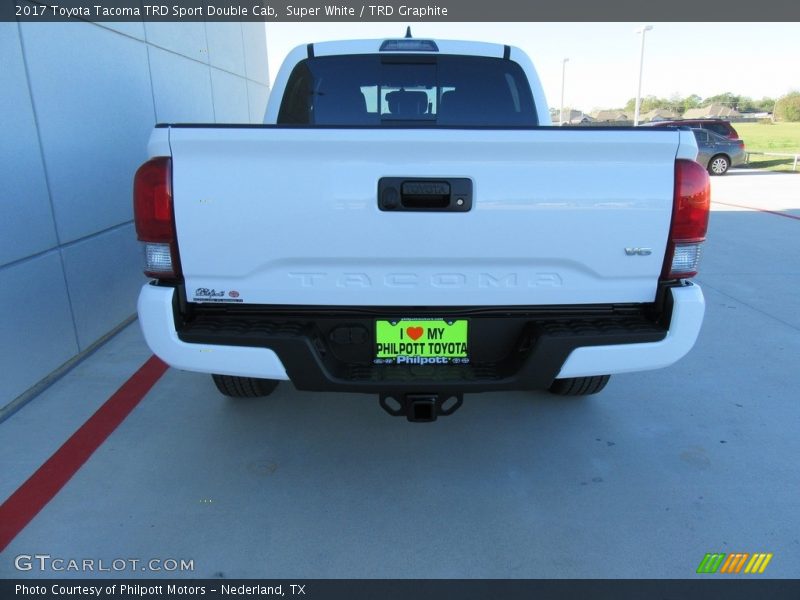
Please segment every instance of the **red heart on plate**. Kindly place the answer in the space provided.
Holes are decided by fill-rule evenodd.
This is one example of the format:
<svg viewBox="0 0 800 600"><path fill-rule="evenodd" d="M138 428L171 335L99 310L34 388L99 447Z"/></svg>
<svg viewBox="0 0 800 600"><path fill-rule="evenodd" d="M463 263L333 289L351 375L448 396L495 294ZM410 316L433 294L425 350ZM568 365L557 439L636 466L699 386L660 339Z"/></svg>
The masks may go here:
<svg viewBox="0 0 800 600"><path fill-rule="evenodd" d="M423 335L424 331L423 327L408 327L406 331L408 335L411 339L416 341L418 339Z"/></svg>

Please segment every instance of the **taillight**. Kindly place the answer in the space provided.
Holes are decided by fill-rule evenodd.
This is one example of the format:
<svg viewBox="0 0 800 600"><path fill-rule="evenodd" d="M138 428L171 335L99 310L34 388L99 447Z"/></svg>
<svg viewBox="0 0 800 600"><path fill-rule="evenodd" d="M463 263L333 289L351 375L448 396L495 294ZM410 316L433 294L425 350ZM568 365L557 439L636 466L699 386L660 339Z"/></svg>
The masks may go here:
<svg viewBox="0 0 800 600"><path fill-rule="evenodd" d="M662 279L688 278L696 275L701 254L701 246L706 234L710 207L710 185L708 172L701 165L694 161L682 159L677 159L675 165L675 181L673 211L666 254L662 272Z"/></svg>
<svg viewBox="0 0 800 600"><path fill-rule="evenodd" d="M134 178L134 214L137 236L144 245L145 264L144 273L148 276L160 279L177 279L180 275L180 264L175 231L175 225L172 195L172 178L171 159L167 157L157 157L145 162L137 171Z"/></svg>

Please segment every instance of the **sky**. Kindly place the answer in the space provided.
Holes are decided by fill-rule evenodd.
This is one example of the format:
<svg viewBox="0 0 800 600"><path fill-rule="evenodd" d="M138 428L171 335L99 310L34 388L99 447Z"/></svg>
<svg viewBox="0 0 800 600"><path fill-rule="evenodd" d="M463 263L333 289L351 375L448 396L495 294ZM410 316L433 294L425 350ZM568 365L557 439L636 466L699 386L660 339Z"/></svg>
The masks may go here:
<svg viewBox="0 0 800 600"><path fill-rule="evenodd" d="M411 25L414 37L485 41L518 46L530 56L539 74L550 106L558 107L561 101L562 59L566 58L564 106L589 112L594 109L621 107L636 95L641 39L636 30L645 24L654 28L646 33L642 89L642 96L654 95L660 97L695 94L705 97L727 92L756 98L778 97L792 90L800 90L800 66L797 61L800 50L800 23L405 23L266 23L270 77L272 82L286 54L295 46L328 40L403 37L407 25Z"/></svg>

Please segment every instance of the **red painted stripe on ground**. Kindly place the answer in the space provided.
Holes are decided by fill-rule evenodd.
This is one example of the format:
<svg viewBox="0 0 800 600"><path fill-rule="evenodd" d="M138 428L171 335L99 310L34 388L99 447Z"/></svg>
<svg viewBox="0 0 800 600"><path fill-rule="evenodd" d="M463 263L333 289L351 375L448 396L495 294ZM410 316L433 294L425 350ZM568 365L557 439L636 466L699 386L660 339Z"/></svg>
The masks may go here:
<svg viewBox="0 0 800 600"><path fill-rule="evenodd" d="M156 357L152 356L21 486L0 506L0 551L4 550L8 545L55 496L97 449L124 420L165 372L169 367Z"/></svg>
<svg viewBox="0 0 800 600"><path fill-rule="evenodd" d="M788 213L761 208L723 202L715 200L711 202L724 205L767 213L788 218L798 220L800 220L800 216L793 215Z"/></svg>

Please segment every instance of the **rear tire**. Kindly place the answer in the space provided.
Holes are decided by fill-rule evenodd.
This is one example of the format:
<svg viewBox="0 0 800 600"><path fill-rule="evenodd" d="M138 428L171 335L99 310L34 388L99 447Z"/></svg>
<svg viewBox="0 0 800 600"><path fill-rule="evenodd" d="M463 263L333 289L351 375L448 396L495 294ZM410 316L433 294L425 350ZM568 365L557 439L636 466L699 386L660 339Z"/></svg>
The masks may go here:
<svg viewBox="0 0 800 600"><path fill-rule="evenodd" d="M276 380L213 374L212 377L217 388L223 395L235 398L245 398L264 397L270 395L280 382Z"/></svg>
<svg viewBox="0 0 800 600"><path fill-rule="evenodd" d="M730 166L730 159L724 155L716 155L709 161L707 169L710 175L720 176L726 174Z"/></svg>
<svg viewBox="0 0 800 600"><path fill-rule="evenodd" d="M557 379L550 386L549 391L554 394L566 396L579 396L595 394L601 391L606 385L610 379L610 375L597 376Z"/></svg>

